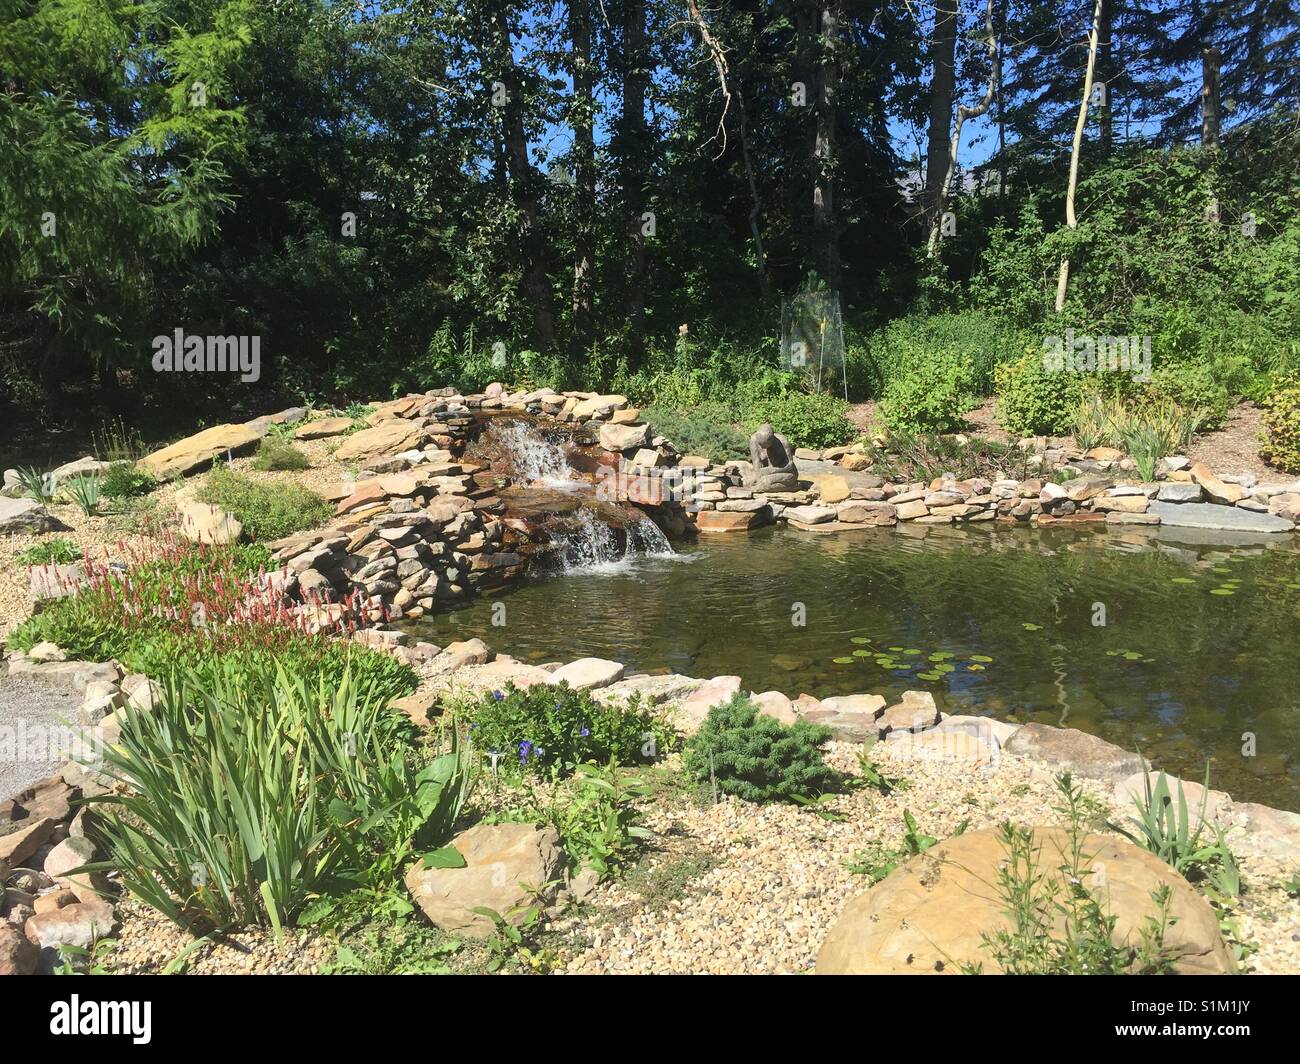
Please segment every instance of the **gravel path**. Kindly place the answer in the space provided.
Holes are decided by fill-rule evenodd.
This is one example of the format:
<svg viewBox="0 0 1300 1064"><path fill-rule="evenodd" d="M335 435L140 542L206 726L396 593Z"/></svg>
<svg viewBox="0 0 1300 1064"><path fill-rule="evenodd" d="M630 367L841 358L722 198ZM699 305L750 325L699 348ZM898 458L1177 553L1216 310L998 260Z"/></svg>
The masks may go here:
<svg viewBox="0 0 1300 1064"><path fill-rule="evenodd" d="M62 721L76 721L81 701L80 695L67 688L42 682L7 677L0 663L0 796L10 796L51 775L68 760L68 732Z"/></svg>

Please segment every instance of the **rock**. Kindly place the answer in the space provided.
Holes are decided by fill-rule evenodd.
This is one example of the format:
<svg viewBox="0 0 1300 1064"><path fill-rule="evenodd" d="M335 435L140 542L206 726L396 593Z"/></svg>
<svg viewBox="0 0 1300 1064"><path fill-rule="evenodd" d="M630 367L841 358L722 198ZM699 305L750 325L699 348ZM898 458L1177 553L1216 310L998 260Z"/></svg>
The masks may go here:
<svg viewBox="0 0 1300 1064"><path fill-rule="evenodd" d="M575 690L588 690L607 686L622 678L625 667L620 663L604 659L590 657L576 660L564 665L550 673L550 681L555 684L566 683Z"/></svg>
<svg viewBox="0 0 1300 1064"><path fill-rule="evenodd" d="M0 976L19 975L30 975L35 972L39 953L37 946L26 938L17 928L7 923L0 923Z"/></svg>
<svg viewBox="0 0 1300 1064"><path fill-rule="evenodd" d="M1238 802L1233 805L1232 818L1242 829L1231 837L1234 853L1274 858L1291 861L1300 850L1300 814L1253 803Z"/></svg>
<svg viewBox="0 0 1300 1064"><path fill-rule="evenodd" d="M27 921L25 932L29 940L43 949L54 949L60 946L70 946L89 950L97 940L109 936L117 925L113 906L106 901L95 899L90 901L82 901L53 911L35 915Z"/></svg>
<svg viewBox="0 0 1300 1064"><path fill-rule="evenodd" d="M93 861L95 857L95 846L84 837L70 837L57 844L46 857L43 869L58 885L73 892L79 900L84 902L94 900L100 892L107 889L107 882L101 873L86 872L70 875L72 870Z"/></svg>
<svg viewBox="0 0 1300 1064"><path fill-rule="evenodd" d="M1283 517L1246 510L1235 506L1217 505L1210 503L1171 503L1158 501L1151 503L1148 512L1158 515L1163 526L1264 533L1290 532L1295 526L1292 522Z"/></svg>
<svg viewBox="0 0 1300 1064"><path fill-rule="evenodd" d="M823 943L816 963L817 974L957 974L961 965L981 965L985 972L1001 971L982 937L1013 927L995 887L1008 853L997 829L988 828L953 837L905 862L876 886L850 901ZM1167 886L1171 895L1163 946L1176 971L1185 974L1229 974L1235 971L1212 909L1200 894L1159 858L1121 839L1089 834L1081 844L1093 870L1084 883L1107 915L1115 917L1114 942L1138 945L1149 918L1159 915L1152 894ZM1060 827L1034 827L1033 832L1039 873L1054 880L1069 848L1068 833ZM1063 930L1057 917L1056 935Z"/></svg>
<svg viewBox="0 0 1300 1064"><path fill-rule="evenodd" d="M587 399L580 400L573 409L574 416L579 419L608 416L613 411L627 406L628 400L624 395L611 394L609 395L597 395ZM606 448L612 450L623 448Z"/></svg>
<svg viewBox="0 0 1300 1064"><path fill-rule="evenodd" d="M859 453L850 452L842 456L838 463L843 467L851 472L859 472L864 471L870 468L872 464L872 460L866 455Z"/></svg>
<svg viewBox="0 0 1300 1064"><path fill-rule="evenodd" d="M235 516L214 505L190 501L180 509L180 523L183 534L192 542L222 545L237 543L242 536L243 525Z"/></svg>
<svg viewBox="0 0 1300 1064"><path fill-rule="evenodd" d="M466 859L464 868L424 869L419 861L406 873L405 884L412 897L430 921L443 930L473 938L486 938L496 930L491 919L471 911L476 907L492 909L516 926L522 923L524 913L511 911L531 904L533 897L524 887L540 888L543 903L553 898L565 859L554 827L540 828L530 824L505 823L496 825L480 824L454 837L450 843Z"/></svg>
<svg viewBox="0 0 1300 1064"><path fill-rule="evenodd" d="M1230 796L1224 792L1212 790L1207 793L1203 785L1192 781L1185 781L1171 775L1166 775L1166 781L1170 796L1177 804L1180 783L1187 804L1191 828L1194 832L1200 821L1201 803L1205 801L1205 817L1209 825L1219 820L1219 814L1231 804ZM1135 801L1145 800L1146 783L1154 792L1160 773L1154 770L1146 773L1139 772L1120 780L1115 787L1115 797L1125 809L1134 810Z"/></svg>
<svg viewBox="0 0 1300 1064"><path fill-rule="evenodd" d="M429 433L417 423L393 416L372 427L364 429L346 438L334 452L333 457L339 461L376 457L395 454L399 452L420 447L429 439Z"/></svg>
<svg viewBox="0 0 1300 1064"><path fill-rule="evenodd" d="M759 709L759 713L773 718L783 724L790 725L794 723L799 719L791 701L785 694L777 691L769 691L758 694L751 694L750 699Z"/></svg>
<svg viewBox="0 0 1300 1064"><path fill-rule="evenodd" d="M72 815L72 803L83 796L83 791L78 790L79 779L74 776L71 784L66 781L61 773L39 781L0 803L0 831L7 830L10 823L26 827L45 817L59 823L65 821Z"/></svg>
<svg viewBox="0 0 1300 1064"><path fill-rule="evenodd" d="M886 746L894 757L906 760L949 762L980 766L991 764L996 755L996 745L980 734L960 728L947 728L941 726L919 733L903 730L890 731L886 738Z"/></svg>
<svg viewBox="0 0 1300 1064"><path fill-rule="evenodd" d="M302 440L309 440L332 437L343 434L349 430L354 422L349 418L340 416L323 418L300 425L295 431L295 438Z"/></svg>
<svg viewBox="0 0 1300 1064"><path fill-rule="evenodd" d="M711 510L699 511L696 516L696 529L702 533L744 532L768 524L771 518L771 509L765 505L757 509L746 512ZM744 500L734 500L739 503Z"/></svg>
<svg viewBox="0 0 1300 1064"><path fill-rule="evenodd" d="M1006 752L1042 762L1057 770L1068 770L1075 776L1116 782L1137 772L1144 771L1145 766L1137 755L1089 734L1071 728L1058 728L1038 723L1030 723L1021 727L1004 746Z"/></svg>
<svg viewBox="0 0 1300 1064"><path fill-rule="evenodd" d="M45 844L54 830L56 823L52 818L44 817L27 826L19 827L16 831L0 836L0 862L12 868L20 866L41 847Z"/></svg>
<svg viewBox="0 0 1300 1064"><path fill-rule="evenodd" d="M30 596L33 602L39 602L71 596L88 582L82 563L56 564L32 566L29 575Z"/></svg>
<svg viewBox="0 0 1300 1064"><path fill-rule="evenodd" d="M892 731L910 730L919 731L939 723L940 717L933 695L925 691L905 691L899 703L888 707L880 714L876 722L879 736L883 737Z"/></svg>
<svg viewBox="0 0 1300 1064"><path fill-rule="evenodd" d="M943 714L938 729L960 729L977 735L997 748L1001 748L1019 729L1020 725L1009 723L990 717L971 715L951 715Z"/></svg>
<svg viewBox="0 0 1300 1064"><path fill-rule="evenodd" d="M469 665L486 664L494 654L481 640L475 638L470 640L450 643L433 661L432 665L436 671L442 672L451 671Z"/></svg>
<svg viewBox="0 0 1300 1064"><path fill-rule="evenodd" d="M1156 497L1159 502L1178 503L1200 502L1203 497L1203 491L1199 484L1192 482L1167 482L1161 485Z"/></svg>
<svg viewBox="0 0 1300 1064"><path fill-rule="evenodd" d="M38 663L62 662L66 661L66 653L54 643L49 641L42 641L32 646L27 652L27 660Z"/></svg>
<svg viewBox="0 0 1300 1064"><path fill-rule="evenodd" d="M842 502L850 497L851 491L848 481L845 477L833 474L810 474L802 478L812 482L818 490L819 498L822 503L828 505Z"/></svg>
<svg viewBox="0 0 1300 1064"><path fill-rule="evenodd" d="M691 735L698 730L713 707L727 703L741 688L741 678L737 676L719 676L711 679L704 683L688 697L674 703L674 709L684 732Z"/></svg>
<svg viewBox="0 0 1300 1064"><path fill-rule="evenodd" d="M247 450L257 444L265 433L265 429L250 425L223 424L207 429L151 454L140 460L139 465L155 476L161 478L187 475L211 464L214 458Z"/></svg>
<svg viewBox="0 0 1300 1064"><path fill-rule="evenodd" d="M877 719L885 708L885 698L870 693L823 698L816 708L805 710L802 715L804 720L831 728L833 738L846 742L862 742L875 739L878 734Z"/></svg>
<svg viewBox="0 0 1300 1064"><path fill-rule="evenodd" d="M618 425L607 423L601 426L599 433L599 445L607 451L619 452L642 447L650 442L650 428L649 424L633 425Z"/></svg>
<svg viewBox="0 0 1300 1064"><path fill-rule="evenodd" d="M661 675L641 675L629 677L593 692L593 698L603 703L612 704L628 701L637 696L645 703L655 705L665 702L687 698L698 691L705 683L701 680L675 674Z"/></svg>
<svg viewBox="0 0 1300 1064"><path fill-rule="evenodd" d="M919 519L928 515L929 511L927 506L920 499L911 500L895 505L896 518L901 521Z"/></svg>
<svg viewBox="0 0 1300 1064"><path fill-rule="evenodd" d="M1211 502L1221 505L1234 505L1247 495L1245 491L1239 484L1229 484L1216 477L1203 463L1195 462L1190 469L1192 480L1202 488Z"/></svg>
<svg viewBox="0 0 1300 1064"><path fill-rule="evenodd" d="M9 659L9 676L32 676L45 681L58 682L68 687L83 688L92 680L105 679L115 682L121 677L117 667L111 662L98 663L74 661L59 661L41 662L33 661L25 656L16 656Z"/></svg>
<svg viewBox="0 0 1300 1064"><path fill-rule="evenodd" d="M86 686L80 711L82 719L86 724L94 724L127 704L127 698L117 684L107 681L94 681Z"/></svg>
<svg viewBox="0 0 1300 1064"><path fill-rule="evenodd" d="M72 890L65 888L59 888L51 892L43 894L35 898L33 902L33 913L40 913L51 912L77 903L80 899Z"/></svg>
<svg viewBox="0 0 1300 1064"><path fill-rule="evenodd" d="M50 514L43 505L29 498L19 498L15 499L0 497L0 533L13 534L17 533L36 534L66 529L64 525Z"/></svg>
<svg viewBox="0 0 1300 1064"><path fill-rule="evenodd" d="M1101 462L1116 462L1120 460L1124 457L1124 452L1118 450L1114 448L1101 446L1093 448L1089 450L1085 453L1085 457L1094 461Z"/></svg>
<svg viewBox="0 0 1300 1064"><path fill-rule="evenodd" d="M426 725L437 715L438 701L435 693L428 691L422 693L417 691L415 694L395 699L390 703L391 708L396 709L404 714L416 725L422 727Z"/></svg>
<svg viewBox="0 0 1300 1064"><path fill-rule="evenodd" d="M837 515L836 510L830 508L810 505L787 507L782 516L789 520L793 520L806 524L815 524L832 521Z"/></svg>
<svg viewBox="0 0 1300 1064"><path fill-rule="evenodd" d="M1106 496L1094 498L1092 502L1094 511L1105 513L1145 514L1149 506L1149 501L1145 496L1137 495L1110 497Z"/></svg>

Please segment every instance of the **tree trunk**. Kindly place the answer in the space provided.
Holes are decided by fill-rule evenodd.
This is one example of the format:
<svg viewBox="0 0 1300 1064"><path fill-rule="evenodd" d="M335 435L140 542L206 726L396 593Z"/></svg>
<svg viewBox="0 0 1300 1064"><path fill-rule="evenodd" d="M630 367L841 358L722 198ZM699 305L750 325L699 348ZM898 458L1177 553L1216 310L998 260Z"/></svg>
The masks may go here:
<svg viewBox="0 0 1300 1064"><path fill-rule="evenodd" d="M935 21L930 50L932 73L930 100L925 189L925 212L928 231L935 231L941 222L943 188L948 167L948 153L953 115L953 105L955 82L955 51L958 20L958 0L936 0Z"/></svg>
<svg viewBox="0 0 1300 1064"><path fill-rule="evenodd" d="M646 0L626 0L624 7L623 42L623 78L620 120L621 173L620 178L624 199L625 222L628 239L625 274L626 288L625 311L628 321L630 346L634 362L639 362L644 352L646 251L642 232L648 159L646 147L647 134L644 113L647 88L646 33Z"/></svg>
<svg viewBox="0 0 1300 1064"><path fill-rule="evenodd" d="M1208 149L1217 149L1220 145L1220 111L1219 90L1220 54L1218 48L1208 48L1202 51L1203 82L1201 91L1202 107L1202 146Z"/></svg>
<svg viewBox="0 0 1300 1064"><path fill-rule="evenodd" d="M1099 24L1098 39L1097 72L1105 91L1105 103L1099 116L1100 122L1100 138L1103 157L1107 158L1112 154L1113 142L1113 83L1115 79L1115 69L1113 47L1113 4L1103 2L1101 9L1101 19Z"/></svg>
<svg viewBox="0 0 1300 1064"><path fill-rule="evenodd" d="M989 56L990 68L989 78L985 94L975 107L960 106L946 153L946 165L940 186L930 231L927 250L930 257L936 256L941 229L941 223L956 168L962 131L965 121L985 115L992 105L1000 79L1000 47L993 19L993 0L987 0L985 22L986 40L985 45Z"/></svg>
<svg viewBox="0 0 1300 1064"><path fill-rule="evenodd" d="M820 44L816 88L816 127L813 155L814 180L813 199L813 221L819 272L830 289L838 292L840 284L840 257L834 203L835 144L834 139L836 119L835 93L838 87L839 61L839 5L833 0L820 0Z"/></svg>
<svg viewBox="0 0 1300 1064"><path fill-rule="evenodd" d="M1075 201L1078 179L1079 160L1096 64L1100 24L1104 0L1096 0L1090 35L1088 59L1080 109L1074 134L1066 199L1066 226L1072 230L1078 225L1075 207ZM1057 313L1063 312L1068 286L1070 264L1068 256L1062 259L1058 279L1055 307Z"/></svg>
<svg viewBox="0 0 1300 1064"><path fill-rule="evenodd" d="M572 304L575 349L578 353L588 350L592 341L592 317L595 204L596 188L593 81L591 46L592 29L591 0L568 0L573 92L571 124L574 140L576 215Z"/></svg>
<svg viewBox="0 0 1300 1064"><path fill-rule="evenodd" d="M529 159L523 111L524 105L523 83L513 59L510 27L503 15L498 42L501 79L507 94L503 110L503 135L513 198L518 216L516 232L523 261L522 287L533 312L533 338L540 351L550 351L556 338L550 284L546 273L540 225L540 178Z"/></svg>

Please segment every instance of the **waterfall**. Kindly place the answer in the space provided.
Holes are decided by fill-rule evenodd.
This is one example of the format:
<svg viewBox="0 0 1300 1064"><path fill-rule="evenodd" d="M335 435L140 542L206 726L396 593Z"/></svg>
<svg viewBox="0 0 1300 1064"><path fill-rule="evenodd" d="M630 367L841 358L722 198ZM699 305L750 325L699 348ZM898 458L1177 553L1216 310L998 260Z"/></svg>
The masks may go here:
<svg viewBox="0 0 1300 1064"><path fill-rule="evenodd" d="M580 482L576 481L562 449L544 439L527 423L520 419L506 422L494 422L488 430L508 458L517 480L527 484L542 483L548 486L570 488L577 487Z"/></svg>

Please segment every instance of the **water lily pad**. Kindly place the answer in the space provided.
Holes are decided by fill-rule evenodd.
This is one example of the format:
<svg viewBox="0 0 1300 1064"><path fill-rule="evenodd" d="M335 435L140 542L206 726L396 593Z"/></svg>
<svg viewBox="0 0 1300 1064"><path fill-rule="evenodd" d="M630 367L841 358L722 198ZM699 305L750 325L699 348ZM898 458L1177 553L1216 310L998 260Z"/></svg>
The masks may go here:
<svg viewBox="0 0 1300 1064"><path fill-rule="evenodd" d="M905 648L901 646L891 646L887 648L890 652L898 653L902 652Z"/></svg>
<svg viewBox="0 0 1300 1064"><path fill-rule="evenodd" d="M922 650L910 648L902 652L907 656L919 656L922 654Z"/></svg>
<svg viewBox="0 0 1300 1064"><path fill-rule="evenodd" d="M928 672L918 672L916 675L918 679L933 681L941 679L941 674L937 672Z"/></svg>
<svg viewBox="0 0 1300 1064"><path fill-rule="evenodd" d="M1042 626L1031 622L1022 622L1022 628L1027 631L1038 631L1042 630Z"/></svg>
<svg viewBox="0 0 1300 1064"><path fill-rule="evenodd" d="M851 642L855 644L868 644L872 641L868 637L856 636L850 639Z"/></svg>
<svg viewBox="0 0 1300 1064"><path fill-rule="evenodd" d="M994 659L990 656L979 654L974 654L969 656L969 661L983 663L992 663Z"/></svg>
<svg viewBox="0 0 1300 1064"><path fill-rule="evenodd" d="M1210 590L1210 594L1221 596L1231 596L1235 593L1234 589L1227 587L1217 587Z"/></svg>
<svg viewBox="0 0 1300 1064"><path fill-rule="evenodd" d="M985 666L977 663L966 664L967 671L985 671Z"/></svg>
<svg viewBox="0 0 1300 1064"><path fill-rule="evenodd" d="M941 663L935 665L932 671L940 673L949 673L955 671L955 666L948 663Z"/></svg>
<svg viewBox="0 0 1300 1064"><path fill-rule="evenodd" d="M932 662L940 662L945 661L955 656L949 652L936 652L928 655L928 660Z"/></svg>
<svg viewBox="0 0 1300 1064"><path fill-rule="evenodd" d="M1139 660L1142 656L1140 653L1132 651L1125 651L1122 656L1127 660Z"/></svg>
<svg viewBox="0 0 1300 1064"><path fill-rule="evenodd" d="M1172 578L1170 582L1177 584L1194 584L1197 582L1194 578L1181 576Z"/></svg>
<svg viewBox="0 0 1300 1064"><path fill-rule="evenodd" d="M852 652L853 657L869 657L873 656L873 652L869 650L857 649Z"/></svg>
<svg viewBox="0 0 1300 1064"><path fill-rule="evenodd" d="M849 655L844 657L836 657L832 659L833 663L840 664L850 664L854 663L855 659Z"/></svg>

